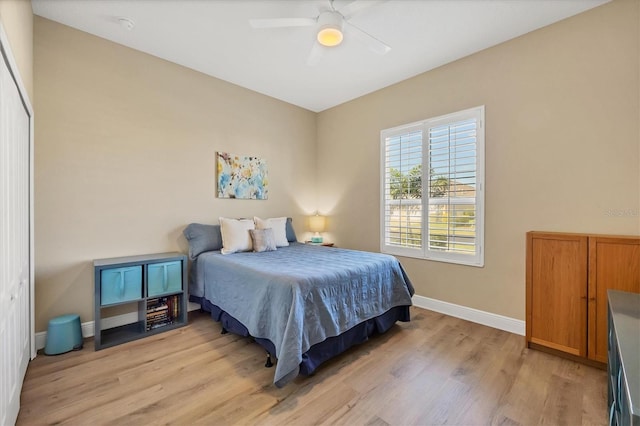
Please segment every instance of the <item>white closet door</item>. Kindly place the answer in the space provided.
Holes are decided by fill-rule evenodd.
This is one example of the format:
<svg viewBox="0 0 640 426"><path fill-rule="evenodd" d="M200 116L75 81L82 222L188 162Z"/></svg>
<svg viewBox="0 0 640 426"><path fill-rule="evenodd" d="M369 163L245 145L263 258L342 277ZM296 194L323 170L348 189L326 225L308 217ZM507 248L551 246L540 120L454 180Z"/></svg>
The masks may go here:
<svg viewBox="0 0 640 426"><path fill-rule="evenodd" d="M21 96L18 86L11 73L7 61L7 52L3 51L0 58L0 316L0 424L14 424L19 410L20 393L30 354L31 331L30 288L30 113Z"/></svg>

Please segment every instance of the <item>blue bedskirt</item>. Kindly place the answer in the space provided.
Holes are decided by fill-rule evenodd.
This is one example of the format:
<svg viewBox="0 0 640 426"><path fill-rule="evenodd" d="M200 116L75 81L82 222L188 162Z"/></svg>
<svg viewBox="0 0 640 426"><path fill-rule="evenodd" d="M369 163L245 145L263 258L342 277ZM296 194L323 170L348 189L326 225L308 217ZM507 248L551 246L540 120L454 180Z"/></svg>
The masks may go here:
<svg viewBox="0 0 640 426"><path fill-rule="evenodd" d="M300 364L300 374L310 375L324 362L338 355L353 346L367 341L372 335L385 333L398 321L406 322L410 321L410 315L409 306L397 306L377 317L364 321L335 337L330 337L325 340L310 347L308 351L302 355L302 360ZM250 335L246 327L235 318L212 303L208 299L191 296L189 301L199 303L204 311L209 312L214 320L221 323L223 328L230 332L242 336L249 337ZM270 340L262 338L254 338L256 342L272 355L276 353L274 345Z"/></svg>

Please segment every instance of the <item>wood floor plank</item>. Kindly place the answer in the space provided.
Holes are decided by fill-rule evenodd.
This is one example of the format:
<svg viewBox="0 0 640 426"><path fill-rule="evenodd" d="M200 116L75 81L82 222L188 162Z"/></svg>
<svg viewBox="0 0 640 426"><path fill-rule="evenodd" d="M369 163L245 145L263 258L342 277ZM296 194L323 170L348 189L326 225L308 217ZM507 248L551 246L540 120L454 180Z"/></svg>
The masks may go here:
<svg viewBox="0 0 640 426"><path fill-rule="evenodd" d="M471 424L520 425L551 424L606 424L606 372L544 353L526 349L523 337L426 310L412 308L412 322L398 324L384 335L375 337L323 365L311 377L299 377L280 390L272 385L274 368L264 368L264 350L249 339L230 334L220 335L221 327L205 314L194 312L187 327L96 352L90 339L83 350L50 357L40 355L29 365L22 392L18 425L70 424L113 425L201 424L232 425L239 424L278 425L321 424L354 425Z"/></svg>

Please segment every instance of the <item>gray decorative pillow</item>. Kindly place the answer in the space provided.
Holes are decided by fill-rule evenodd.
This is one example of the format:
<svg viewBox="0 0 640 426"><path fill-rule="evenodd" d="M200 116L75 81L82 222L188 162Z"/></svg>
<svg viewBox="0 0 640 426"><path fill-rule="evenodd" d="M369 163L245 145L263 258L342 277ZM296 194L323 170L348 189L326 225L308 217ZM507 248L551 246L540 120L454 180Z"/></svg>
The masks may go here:
<svg viewBox="0 0 640 426"><path fill-rule="evenodd" d="M266 229L255 229L249 230L253 244L253 252L276 251L276 241L274 232L272 228L268 228Z"/></svg>
<svg viewBox="0 0 640 426"><path fill-rule="evenodd" d="M292 225L292 218L287 218L286 225L286 234L288 242L296 242L297 240L295 232Z"/></svg>
<svg viewBox="0 0 640 426"><path fill-rule="evenodd" d="M208 225L196 223L192 223L183 230L183 234L189 243L189 256L192 261L201 253L208 251L220 250L223 246L221 233L219 225Z"/></svg>

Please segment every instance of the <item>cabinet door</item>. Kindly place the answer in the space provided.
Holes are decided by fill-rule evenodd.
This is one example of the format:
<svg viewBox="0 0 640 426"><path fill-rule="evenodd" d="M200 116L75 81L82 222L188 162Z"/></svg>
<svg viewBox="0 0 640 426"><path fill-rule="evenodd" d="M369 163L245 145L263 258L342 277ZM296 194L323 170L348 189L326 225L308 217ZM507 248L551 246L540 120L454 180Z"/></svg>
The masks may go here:
<svg viewBox="0 0 640 426"><path fill-rule="evenodd" d="M587 276L588 238L582 235L529 232L527 236L527 341L579 356L587 356Z"/></svg>
<svg viewBox="0 0 640 426"><path fill-rule="evenodd" d="M607 362L607 290L612 289L636 293L640 293L640 238L634 237L589 237L589 285L588 358L605 363Z"/></svg>

